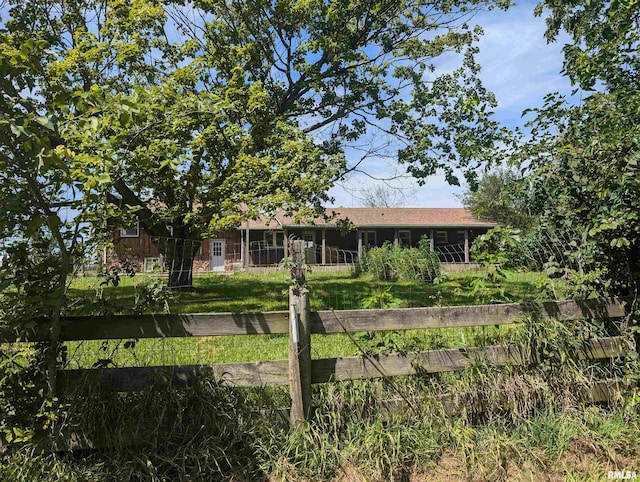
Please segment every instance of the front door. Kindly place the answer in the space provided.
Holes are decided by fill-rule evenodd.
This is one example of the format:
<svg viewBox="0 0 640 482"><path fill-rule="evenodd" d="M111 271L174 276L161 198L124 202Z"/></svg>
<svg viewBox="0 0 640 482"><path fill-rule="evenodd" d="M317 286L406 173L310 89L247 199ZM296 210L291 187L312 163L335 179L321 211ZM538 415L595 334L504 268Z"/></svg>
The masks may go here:
<svg viewBox="0 0 640 482"><path fill-rule="evenodd" d="M225 239L210 239L210 266L211 271L224 271L225 263Z"/></svg>
<svg viewBox="0 0 640 482"><path fill-rule="evenodd" d="M305 251L305 260L306 264L315 264L316 262L315 236L315 231L304 231L302 234L302 239L304 243Z"/></svg>

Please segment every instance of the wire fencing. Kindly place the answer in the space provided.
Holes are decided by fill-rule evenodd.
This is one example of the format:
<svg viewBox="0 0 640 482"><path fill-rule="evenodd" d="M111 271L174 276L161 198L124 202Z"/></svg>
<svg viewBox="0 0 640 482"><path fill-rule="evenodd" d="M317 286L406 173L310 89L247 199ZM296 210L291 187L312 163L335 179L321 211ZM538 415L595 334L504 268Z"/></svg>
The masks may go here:
<svg viewBox="0 0 640 482"><path fill-rule="evenodd" d="M466 261L465 248L463 244L450 244L448 245L439 245L434 247L434 250L438 255L439 260L444 263L465 263Z"/></svg>
<svg viewBox="0 0 640 482"><path fill-rule="evenodd" d="M385 309L492 304L579 298L581 282L596 287L598 294L606 295L601 273L597 272L589 245L575 232L571 235L566 232L541 232L527 239L520 239L503 250L501 260L466 266L464 270L439 274L426 281L419 275L425 266L410 258L380 262L379 269L402 270L413 274L402 280L387 279L377 280L367 275L359 275L357 252L326 247L324 253L326 263L353 265L353 272L330 273L311 272L308 277L312 293L311 306L313 310ZM166 289L167 275L159 270L130 269L122 265L109 272L96 265L86 265L79 268L69 290L70 314L107 313L124 313L277 311L288 309L286 295L289 281L287 272L222 276L217 273L194 271L193 287L174 292ZM67 367L108 366L136 366L243 361L249 359L256 361L287 357L287 338L279 335L258 337L247 335L221 338L93 341L64 343ZM313 356L336 356L340 350L350 354L348 344L334 335L315 345L319 351ZM259 262L266 259L284 257L284 248L258 243L250 245L250 255ZM437 270L438 262L455 262L464 252L464 246L437 247L432 268ZM322 259L322 247L308 247L308 260ZM236 251L229 242L229 251L243 258L240 245Z"/></svg>

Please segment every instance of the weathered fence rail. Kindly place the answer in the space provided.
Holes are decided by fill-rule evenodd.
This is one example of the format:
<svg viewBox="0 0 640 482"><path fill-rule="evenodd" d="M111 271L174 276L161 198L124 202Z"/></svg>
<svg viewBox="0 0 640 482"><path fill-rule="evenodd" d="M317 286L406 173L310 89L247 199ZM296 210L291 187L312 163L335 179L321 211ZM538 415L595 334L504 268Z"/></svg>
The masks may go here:
<svg viewBox="0 0 640 482"><path fill-rule="evenodd" d="M292 421L307 418L310 402L310 385L325 382L456 371L463 370L473 363L485 363L496 366L520 366L536 362L536 356L528 346L513 345L434 350L403 354L357 356L310 360L310 333L325 334L345 332L444 328L515 324L528 315L544 319L559 318L569 320L624 317L625 304L615 299L603 300L543 302L538 303L375 310L308 311L308 297L291 292L293 312L188 314L182 315L120 315L100 317L70 317L65 319L61 337L63 341L139 338L190 337L259 334L290 334L291 347L289 360L232 363L205 365L165 366L63 370L60 374L61 386L80 386L79 380L88 379L111 385L116 390L136 390L159 378L183 387L200 372L207 371L232 386L290 385L292 398ZM597 360L625 356L627 347L620 336L588 340L576 353L577 357ZM12 332L0 332L0 342L46 340L44 333L33 330L18 337ZM599 402L610 391L596 385L583 398ZM296 317L298 337L289 329ZM304 323L308 324L306 342L299 335L305 333Z"/></svg>
<svg viewBox="0 0 640 482"><path fill-rule="evenodd" d="M468 327L520 323L525 315L546 319L558 318L569 320L600 318L617 318L625 315L625 305L617 299L602 300L539 302L486 305L391 309L323 311L310 312L310 328L312 334L327 334L348 332ZM271 334L289 334L290 311L269 312L126 315L65 317L63 323L60 341L70 341L139 338L155 338ZM20 335L10 330L0 330L0 342L27 341L48 341L48 334L43 330L33 329Z"/></svg>
<svg viewBox="0 0 640 482"><path fill-rule="evenodd" d="M521 366L537 361L529 348L518 345L496 346L424 351L403 355L395 354L371 356L358 356L311 360L311 383L316 384L338 381L411 375L422 373L437 373L463 370L473 363L485 363L496 366ZM117 390L133 390L142 388L152 380L161 378L179 386L187 385L192 377L200 372L207 371L222 380L237 386L288 385L290 372L288 360L250 362L204 365L164 366L66 370L62 372L63 379L72 386L85 377L92 377L113 386ZM576 355L583 359L602 359L623 356L627 351L621 337L609 337L589 340Z"/></svg>
<svg viewBox="0 0 640 482"><path fill-rule="evenodd" d="M490 305L371 310L310 311L309 294L304 287L304 248L301 242L292 243L290 250L298 262L292 271L297 286L290 289L290 310L264 313L221 313L91 316L69 317L63 320L60 341L215 336L259 334L289 334L290 346L289 360L201 365L64 370L60 373L61 385L78 386L78 379L89 377L111 385L118 390L140 389L159 376L178 385L186 385L196 373L206 370L230 384L240 386L289 385L291 400L291 422L297 425L309 415L312 383L456 371L465 369L476 362L499 366L534 364L537 356L530 346L519 345L474 347L373 356L369 355L311 360L311 334L326 334L347 332L468 327L520 323L524 318L577 320L599 318L604 319L625 317L625 303L615 299L601 300L515 303ZM623 356L626 352L626 345L620 336L588 340L576 350L576 357L596 360ZM0 329L0 342L29 341L46 341L48 333L35 329L20 334ZM599 400L607 390L595 387L588 395Z"/></svg>

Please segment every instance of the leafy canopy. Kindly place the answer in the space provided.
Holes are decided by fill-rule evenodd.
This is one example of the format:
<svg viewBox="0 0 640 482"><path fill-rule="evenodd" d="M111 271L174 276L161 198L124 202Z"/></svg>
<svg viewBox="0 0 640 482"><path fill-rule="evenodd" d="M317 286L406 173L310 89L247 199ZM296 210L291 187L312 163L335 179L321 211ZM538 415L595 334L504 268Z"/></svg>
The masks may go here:
<svg viewBox="0 0 640 482"><path fill-rule="evenodd" d="M464 206L472 211L476 216L493 220L502 224L518 228L526 228L534 222L529 210L528 188L529 180L524 178L511 168L504 167L485 172L480 179L476 189L467 191L462 197L462 202Z"/></svg>
<svg viewBox="0 0 640 482"><path fill-rule="evenodd" d="M546 2L539 4L538 13L549 12L547 37L552 41L563 28L574 38L572 44L565 46L564 72L578 88L584 90L583 99L578 106L567 103L563 97L553 93L546 97L544 108L535 111L535 117L531 122L534 137L517 152L516 159L529 164L533 182L533 208L542 215L543 221L552 229L576 229L582 238L580 244L591 251L590 257L596 261L597 268L605 271L616 290L623 292L635 291L640 273L640 216L637 208L640 203L640 173L638 163L640 156L640 94L638 88L638 63L640 4L636 2L601 1L589 2Z"/></svg>
<svg viewBox="0 0 640 482"><path fill-rule="evenodd" d="M134 2L26 0L13 2L7 27L17 35L46 40L57 57L47 64L45 96L50 85L69 91L88 91L98 85L105 96L132 108L102 113L93 135L70 136L78 152L97 151L104 163L86 167L111 184L108 200L139 217L151 234L169 235L161 218L173 218L175 235L196 238L213 229L237 224L241 218L282 207L304 214L327 200L326 190L349 169L361 168L363 159L391 152L417 176L424 177L442 167L451 182L457 182L452 169L485 159L498 131L489 114L495 100L478 81L473 42L481 32L464 23L480 8L507 7L508 1L306 1L199 1L189 5L181 1L138 0ZM462 66L451 72L436 74L435 60L451 52L463 57Z"/></svg>

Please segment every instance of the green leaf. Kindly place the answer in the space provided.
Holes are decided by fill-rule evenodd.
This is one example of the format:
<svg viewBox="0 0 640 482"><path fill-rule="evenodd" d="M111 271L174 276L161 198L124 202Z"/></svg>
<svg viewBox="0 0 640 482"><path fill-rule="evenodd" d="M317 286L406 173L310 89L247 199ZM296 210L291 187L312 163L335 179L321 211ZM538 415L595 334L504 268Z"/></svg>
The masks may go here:
<svg viewBox="0 0 640 482"><path fill-rule="evenodd" d="M47 117L43 116L37 116L35 119L39 124L43 126L52 131L56 130L55 129L53 122Z"/></svg>

